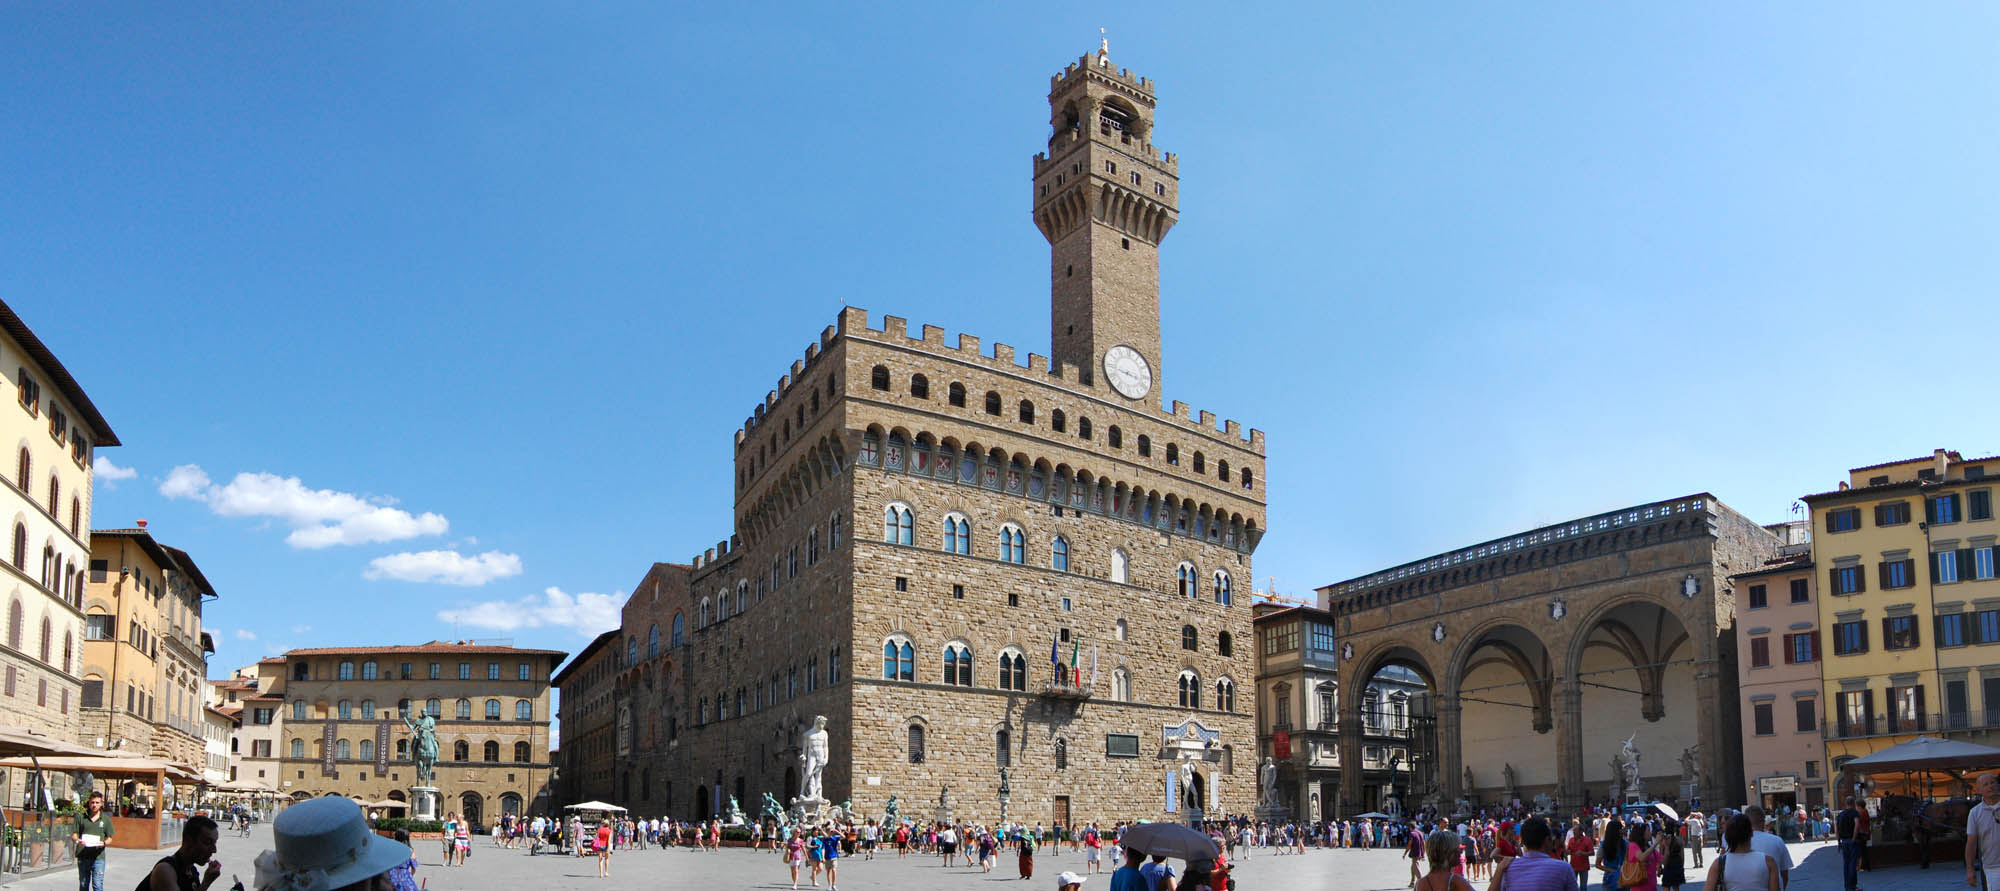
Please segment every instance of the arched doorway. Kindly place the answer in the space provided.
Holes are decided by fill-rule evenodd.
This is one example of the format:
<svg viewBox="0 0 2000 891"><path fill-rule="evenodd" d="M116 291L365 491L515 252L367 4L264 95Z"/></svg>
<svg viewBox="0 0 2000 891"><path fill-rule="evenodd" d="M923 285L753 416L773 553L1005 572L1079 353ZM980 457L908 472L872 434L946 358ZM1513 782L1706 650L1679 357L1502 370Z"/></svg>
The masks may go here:
<svg viewBox="0 0 2000 891"><path fill-rule="evenodd" d="M1520 625L1503 623L1475 630L1457 650L1449 684L1458 707L1458 738L1477 742L1460 748L1456 778L1460 797L1481 806L1509 805L1515 798L1531 802L1536 794L1556 794L1559 782L1554 726L1555 664L1549 647L1537 633Z"/></svg>
<svg viewBox="0 0 2000 891"><path fill-rule="evenodd" d="M484 825L482 804L483 799L479 792L466 792L461 795L461 818L471 825L476 831Z"/></svg>
<svg viewBox="0 0 2000 891"><path fill-rule="evenodd" d="M710 794L708 786L704 785L698 787L696 794L696 812L695 816L698 821L708 820L713 815L709 806Z"/></svg>
<svg viewBox="0 0 2000 891"><path fill-rule="evenodd" d="M400 790L391 790L387 795L387 800L398 803L387 808L393 812L390 816L405 816L407 811L406 805L401 803L407 801L406 794Z"/></svg>
<svg viewBox="0 0 2000 891"><path fill-rule="evenodd" d="M1365 655L1343 646L1339 681L1320 680L1309 686L1307 704L1315 729L1326 725L1331 715L1338 742L1337 780L1315 779L1309 786L1321 794L1321 807L1335 818L1373 811L1410 813L1427 804L1449 804L1443 767L1455 760L1455 724L1447 728L1436 676L1422 652L1392 641Z"/></svg>
<svg viewBox="0 0 2000 891"><path fill-rule="evenodd" d="M521 814L522 797L511 791L501 795L499 801L502 815L517 816Z"/></svg>
<svg viewBox="0 0 2000 891"><path fill-rule="evenodd" d="M1578 692L1579 719L1574 742L1580 755L1579 793L1593 800L1632 793L1633 778L1625 775L1620 754L1628 737L1641 756L1636 790L1646 799L1684 800L1679 757L1703 738L1716 738L1710 731L1725 717L1698 706L1696 662L1701 656L1676 612L1651 599L1632 599L1611 605L1595 614L1572 643L1568 657ZM1734 699L1717 706L1734 709Z"/></svg>

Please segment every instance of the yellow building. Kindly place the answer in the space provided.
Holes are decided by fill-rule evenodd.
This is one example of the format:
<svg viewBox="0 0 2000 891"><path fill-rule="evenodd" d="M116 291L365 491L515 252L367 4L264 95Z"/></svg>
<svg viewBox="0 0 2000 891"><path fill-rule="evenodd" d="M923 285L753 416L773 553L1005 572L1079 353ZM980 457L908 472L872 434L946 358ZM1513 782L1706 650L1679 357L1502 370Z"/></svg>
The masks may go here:
<svg viewBox="0 0 2000 891"><path fill-rule="evenodd" d="M92 535L89 577L84 603L86 630L83 652L82 721L79 735L86 744L162 759L199 771L206 760L204 725L206 658L214 649L202 627L203 603L216 594L186 552L159 544L145 528L95 530Z"/></svg>
<svg viewBox="0 0 2000 891"><path fill-rule="evenodd" d="M1957 453L1941 449L1927 457L1856 468L1837 490L1806 496L1814 527L1813 564L1819 573L1818 617L1822 632L1826 751L1834 774L1849 760L1923 734L1968 731L2000 715L2000 671L1982 671L1978 666L1995 662L1985 645L2000 644L2000 582L1995 581L1993 481L2000 478L2000 457L1966 461ZM1978 679L1978 712L1973 711L1975 675Z"/></svg>

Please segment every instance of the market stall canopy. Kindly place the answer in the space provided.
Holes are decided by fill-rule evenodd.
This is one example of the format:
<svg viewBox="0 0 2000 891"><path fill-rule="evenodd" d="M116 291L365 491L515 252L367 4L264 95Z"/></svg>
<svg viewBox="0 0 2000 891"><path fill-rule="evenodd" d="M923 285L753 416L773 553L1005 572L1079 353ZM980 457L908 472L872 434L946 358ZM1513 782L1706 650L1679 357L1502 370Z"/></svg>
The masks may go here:
<svg viewBox="0 0 2000 891"><path fill-rule="evenodd" d="M38 766L44 770L67 771L89 771L95 775L136 776L162 774L169 778L197 782L203 779L201 775L171 762L149 758L131 757L65 755L40 758L34 764L23 758L8 758L0 761L0 766L30 769Z"/></svg>
<svg viewBox="0 0 2000 891"><path fill-rule="evenodd" d="M256 793L276 793L276 789L254 781L245 779L234 780L214 787L217 792Z"/></svg>
<svg viewBox="0 0 2000 891"><path fill-rule="evenodd" d="M1858 774L1926 770L1956 770L1986 767L2000 767L2000 749L1966 742L1922 736L1846 762L1840 769Z"/></svg>
<svg viewBox="0 0 2000 891"><path fill-rule="evenodd" d="M565 810L605 812L625 812L626 808L598 801L591 801L583 803L570 805Z"/></svg>

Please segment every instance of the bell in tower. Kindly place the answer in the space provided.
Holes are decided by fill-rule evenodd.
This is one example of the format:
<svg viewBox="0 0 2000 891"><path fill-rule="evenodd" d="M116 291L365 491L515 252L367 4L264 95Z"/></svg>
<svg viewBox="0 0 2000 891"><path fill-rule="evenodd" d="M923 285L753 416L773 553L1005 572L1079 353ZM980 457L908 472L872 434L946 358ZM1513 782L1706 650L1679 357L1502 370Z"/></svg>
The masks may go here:
<svg viewBox="0 0 2000 891"><path fill-rule="evenodd" d="M1177 159L1150 144L1155 98L1153 82L1111 65L1106 46L1051 78L1051 131L1047 152L1034 158L1034 215L1038 227L1051 244L1053 362L1074 365L1087 381L1103 380L1120 396L1135 401L1157 396L1161 368L1157 248L1177 219Z"/></svg>

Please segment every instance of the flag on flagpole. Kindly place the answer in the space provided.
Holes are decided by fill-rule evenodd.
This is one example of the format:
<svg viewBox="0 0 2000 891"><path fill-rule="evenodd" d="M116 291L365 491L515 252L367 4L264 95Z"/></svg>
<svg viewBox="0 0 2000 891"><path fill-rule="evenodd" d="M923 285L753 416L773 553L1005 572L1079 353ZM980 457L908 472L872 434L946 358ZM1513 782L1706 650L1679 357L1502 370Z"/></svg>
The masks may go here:
<svg viewBox="0 0 2000 891"><path fill-rule="evenodd" d="M1079 661L1080 649L1080 641L1073 637L1072 641L1073 647L1072 651L1071 670L1074 685L1081 687L1081 682Z"/></svg>
<svg viewBox="0 0 2000 891"><path fill-rule="evenodd" d="M1059 637L1052 635L1051 650L1051 662L1056 665L1060 665L1059 650Z"/></svg>

